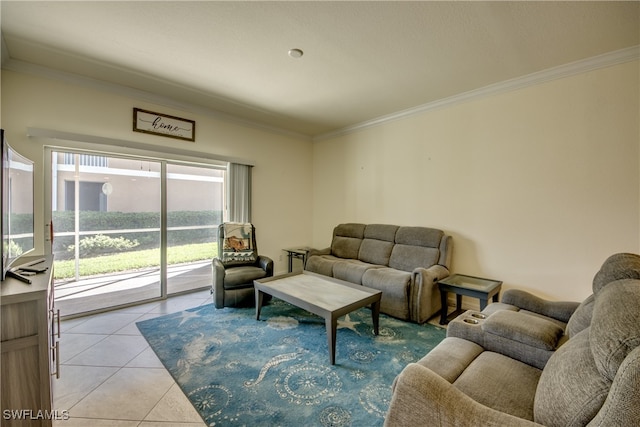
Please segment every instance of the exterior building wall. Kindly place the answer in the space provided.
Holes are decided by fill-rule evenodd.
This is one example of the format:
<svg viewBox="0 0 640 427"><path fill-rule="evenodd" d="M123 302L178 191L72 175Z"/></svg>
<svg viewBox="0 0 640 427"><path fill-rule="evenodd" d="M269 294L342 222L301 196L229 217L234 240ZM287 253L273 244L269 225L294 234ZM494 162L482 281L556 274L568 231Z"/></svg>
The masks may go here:
<svg viewBox="0 0 640 427"><path fill-rule="evenodd" d="M79 182L84 183L96 183L96 192L103 192L94 196L104 198L104 211L117 212L139 212L158 211L160 207L160 162L109 157L104 164L108 166L80 166ZM204 168L196 172L203 172L202 181L194 173L194 167L170 164L168 176L168 211L200 211L204 210L219 211L223 210L224 170ZM70 210L67 199L69 187L74 185L75 177L75 165L65 164L64 153L57 153L58 166L54 167L56 177L54 190L55 210ZM130 191L133 185L136 189L135 193Z"/></svg>

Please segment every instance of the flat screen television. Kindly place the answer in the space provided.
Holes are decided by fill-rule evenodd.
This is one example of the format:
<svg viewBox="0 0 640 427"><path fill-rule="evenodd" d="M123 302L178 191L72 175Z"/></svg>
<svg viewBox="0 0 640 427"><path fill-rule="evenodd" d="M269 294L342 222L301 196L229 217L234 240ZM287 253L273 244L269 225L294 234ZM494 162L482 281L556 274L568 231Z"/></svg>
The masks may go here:
<svg viewBox="0 0 640 427"><path fill-rule="evenodd" d="M0 228L2 239L1 279L4 280L7 274L13 275L12 267L19 258L34 250L34 163L14 150L7 142L4 130L0 130L0 138L2 142L1 167L2 196L1 201L2 218Z"/></svg>

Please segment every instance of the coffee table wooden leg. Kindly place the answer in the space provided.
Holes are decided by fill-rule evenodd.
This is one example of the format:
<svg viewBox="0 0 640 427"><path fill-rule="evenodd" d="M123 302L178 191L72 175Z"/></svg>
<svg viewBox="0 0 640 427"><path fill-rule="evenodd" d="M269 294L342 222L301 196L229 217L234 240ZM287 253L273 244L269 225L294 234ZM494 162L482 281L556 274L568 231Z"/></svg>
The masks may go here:
<svg viewBox="0 0 640 427"><path fill-rule="evenodd" d="M337 318L333 315L329 316L325 319L327 335L328 339L328 344L330 364L333 365L335 364L336 337L337 325Z"/></svg>
<svg viewBox="0 0 640 427"><path fill-rule="evenodd" d="M374 325L374 333L375 335L379 335L379 319L380 307L381 303L379 299L378 301L372 304L371 308L373 327Z"/></svg>
<svg viewBox="0 0 640 427"><path fill-rule="evenodd" d="M257 289L255 290L256 310L256 320L259 320L262 305L264 296L263 292L262 292Z"/></svg>

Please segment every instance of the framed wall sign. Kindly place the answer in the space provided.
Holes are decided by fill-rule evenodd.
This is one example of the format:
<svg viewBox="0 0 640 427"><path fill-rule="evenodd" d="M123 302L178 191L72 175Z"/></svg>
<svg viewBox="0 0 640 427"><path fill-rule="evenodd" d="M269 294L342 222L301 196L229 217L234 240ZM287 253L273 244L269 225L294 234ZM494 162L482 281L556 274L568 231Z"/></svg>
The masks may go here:
<svg viewBox="0 0 640 427"><path fill-rule="evenodd" d="M175 138L195 142L195 121L149 111L137 108L133 108L133 131Z"/></svg>

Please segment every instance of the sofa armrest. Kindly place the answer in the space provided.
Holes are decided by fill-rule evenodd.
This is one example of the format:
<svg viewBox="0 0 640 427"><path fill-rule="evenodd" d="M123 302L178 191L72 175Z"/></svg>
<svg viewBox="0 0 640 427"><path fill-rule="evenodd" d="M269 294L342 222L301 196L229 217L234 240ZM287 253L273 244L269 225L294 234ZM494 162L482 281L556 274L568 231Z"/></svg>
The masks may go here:
<svg viewBox="0 0 640 427"><path fill-rule="evenodd" d="M485 406L475 401L444 379L429 369L420 365L413 363L406 366L394 382L393 393L384 424L385 427L413 427L421 425L442 426L474 427L479 426L506 426L525 427L540 426L539 424L504 413Z"/></svg>
<svg viewBox="0 0 640 427"><path fill-rule="evenodd" d="M411 280L411 285L409 291L409 304L410 320L419 323L423 323L433 315L440 311L440 297L436 283L451 274L446 267L437 264L427 268L420 267L413 270Z"/></svg>
<svg viewBox="0 0 640 427"><path fill-rule="evenodd" d="M428 268L419 267L413 270L413 274L414 278L419 276L421 281L425 283L429 283L433 285L439 281L449 276L450 274L449 270L445 267L441 265L436 264Z"/></svg>
<svg viewBox="0 0 640 427"><path fill-rule="evenodd" d="M470 341L482 346L485 350L499 353L542 370L554 352L559 347L567 340L567 336L563 334L563 328L551 320L547 320L536 315L518 311L499 310L489 314L472 310L468 310L450 322L447 329L447 337L455 337Z"/></svg>
<svg viewBox="0 0 640 427"><path fill-rule="evenodd" d="M559 341L563 334L563 329L552 321L539 317L520 312L503 310L495 313L488 317L482 324L482 330L487 333L499 336L511 341L550 351L556 349Z"/></svg>
<svg viewBox="0 0 640 427"><path fill-rule="evenodd" d="M521 290L515 289L508 289L502 294L501 302L519 307L521 309L530 311L539 314L553 318L562 322L567 323L573 313L579 305L579 302L554 301L548 301Z"/></svg>
<svg viewBox="0 0 640 427"><path fill-rule="evenodd" d="M319 249L315 249L313 248L309 249L307 256L307 259L315 255L330 255L331 253L331 248L329 247L330 248Z"/></svg>

